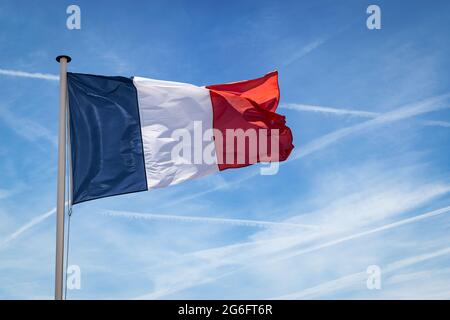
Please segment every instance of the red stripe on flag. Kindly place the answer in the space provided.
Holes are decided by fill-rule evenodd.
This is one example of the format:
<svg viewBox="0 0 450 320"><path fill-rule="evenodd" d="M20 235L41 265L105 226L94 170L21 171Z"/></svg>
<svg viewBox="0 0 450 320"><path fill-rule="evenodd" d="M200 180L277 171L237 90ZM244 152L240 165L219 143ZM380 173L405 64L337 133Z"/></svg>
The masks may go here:
<svg viewBox="0 0 450 320"><path fill-rule="evenodd" d="M274 71L260 78L225 84L207 86L210 92L213 109L213 126L215 130L214 136L219 169L237 168L247 166L257 162L285 161L294 147L292 143L293 137L290 129L285 124L285 117L275 113L279 102L280 95L278 81L278 72ZM230 136L230 131L237 133L240 128L245 132L245 146L239 147L239 138Z"/></svg>

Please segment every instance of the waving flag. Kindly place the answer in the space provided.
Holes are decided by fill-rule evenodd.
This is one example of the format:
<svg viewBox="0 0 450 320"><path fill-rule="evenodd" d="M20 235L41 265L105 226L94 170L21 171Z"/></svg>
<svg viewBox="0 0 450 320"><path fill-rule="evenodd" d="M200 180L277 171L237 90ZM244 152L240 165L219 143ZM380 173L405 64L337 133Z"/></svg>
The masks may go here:
<svg viewBox="0 0 450 320"><path fill-rule="evenodd" d="M128 78L68 73L68 82L73 194L73 204L98 198L164 187L226 169L247 166L257 162L285 161L293 149L291 131L285 124L285 117L275 113L279 100L278 72L274 71L258 79L203 87L184 83L156 80L138 77Z"/></svg>

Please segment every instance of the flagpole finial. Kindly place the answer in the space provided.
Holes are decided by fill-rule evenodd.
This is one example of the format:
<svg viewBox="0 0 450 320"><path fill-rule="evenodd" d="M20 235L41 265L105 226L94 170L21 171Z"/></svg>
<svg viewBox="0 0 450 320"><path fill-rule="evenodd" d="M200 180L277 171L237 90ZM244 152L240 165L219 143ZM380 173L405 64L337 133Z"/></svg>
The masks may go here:
<svg viewBox="0 0 450 320"><path fill-rule="evenodd" d="M70 60L72 60L70 56L66 55L60 55L56 57L56 61L59 62L60 62L61 58L66 58L67 62L68 63L72 61Z"/></svg>

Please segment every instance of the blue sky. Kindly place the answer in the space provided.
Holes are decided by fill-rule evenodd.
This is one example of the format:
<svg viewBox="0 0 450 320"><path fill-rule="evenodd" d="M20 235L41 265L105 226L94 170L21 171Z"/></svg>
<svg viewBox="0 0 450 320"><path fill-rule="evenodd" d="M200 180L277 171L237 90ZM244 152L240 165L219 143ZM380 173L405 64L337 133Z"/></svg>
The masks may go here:
<svg viewBox="0 0 450 320"><path fill-rule="evenodd" d="M285 114L294 135L295 152L275 176L261 176L256 166L221 173L170 188L103 199L76 205L72 219L69 263L81 266L81 290L68 290L68 299L163 299L232 298L345 299L450 298L450 197L450 82L449 1L310 1L246 1L222 3L209 1L130 1L76 1L81 9L81 30L66 29L68 1L1 1L0 10L0 299L36 299L53 297L56 174L58 90L56 55L71 54L70 71L109 75L140 76L205 85L255 78L275 69L279 70L281 93L280 113ZM382 30L368 30L366 8L371 4L381 6ZM368 290L366 268L372 264L381 267L381 290ZM200 219L182 219L185 215ZM34 73L49 74L39 78Z"/></svg>

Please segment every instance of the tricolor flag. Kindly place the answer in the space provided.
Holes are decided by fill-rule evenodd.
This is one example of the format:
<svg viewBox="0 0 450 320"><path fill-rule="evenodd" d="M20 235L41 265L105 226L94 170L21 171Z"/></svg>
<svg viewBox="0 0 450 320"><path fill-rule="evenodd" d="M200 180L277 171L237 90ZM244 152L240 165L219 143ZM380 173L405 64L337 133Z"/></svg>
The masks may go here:
<svg viewBox="0 0 450 320"><path fill-rule="evenodd" d="M293 149L291 131L285 124L285 117L275 113L279 102L278 72L274 71L258 79L202 87L185 83L156 80L138 77L128 78L72 73L67 73L68 85L73 198L74 203L110 196L164 187L227 169L247 166L257 162L277 162L286 160Z"/></svg>

